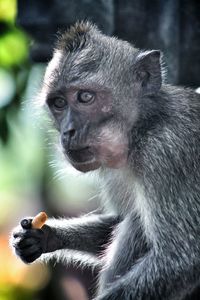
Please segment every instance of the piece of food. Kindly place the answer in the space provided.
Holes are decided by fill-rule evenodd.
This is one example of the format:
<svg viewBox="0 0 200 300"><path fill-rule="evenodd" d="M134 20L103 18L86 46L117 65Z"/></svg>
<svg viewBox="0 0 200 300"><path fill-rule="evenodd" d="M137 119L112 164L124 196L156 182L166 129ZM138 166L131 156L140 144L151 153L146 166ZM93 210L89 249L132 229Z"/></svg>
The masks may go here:
<svg viewBox="0 0 200 300"><path fill-rule="evenodd" d="M47 219L48 218L46 213L45 212L41 212L35 216L32 221L32 226L30 227L37 229L43 228L42 227L45 223Z"/></svg>

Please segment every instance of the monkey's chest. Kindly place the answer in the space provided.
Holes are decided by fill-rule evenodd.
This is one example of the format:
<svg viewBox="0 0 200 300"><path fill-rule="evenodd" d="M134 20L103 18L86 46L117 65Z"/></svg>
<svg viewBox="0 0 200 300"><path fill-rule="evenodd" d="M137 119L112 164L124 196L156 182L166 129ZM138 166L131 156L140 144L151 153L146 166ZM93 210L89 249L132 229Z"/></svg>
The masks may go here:
<svg viewBox="0 0 200 300"><path fill-rule="evenodd" d="M123 170L112 170L112 172L105 172L103 178L102 199L103 205L106 209L119 215L125 216L128 213L133 209L135 196L134 180L128 176L127 172Z"/></svg>
<svg viewBox="0 0 200 300"><path fill-rule="evenodd" d="M115 213L119 215L126 216L133 208L134 197L134 193L131 193L127 187L121 184L117 183L112 186L111 185L107 188L108 198L107 202L109 202L109 205Z"/></svg>
<svg viewBox="0 0 200 300"><path fill-rule="evenodd" d="M154 235L155 229L155 218L153 218L153 206L151 199L147 198L142 184L140 184L138 179L136 178L126 170L116 170L105 174L104 179L103 195L102 199L103 203L107 210L108 210L122 216L125 219L127 215L136 216L140 219L140 225L142 229L148 240L152 241Z"/></svg>

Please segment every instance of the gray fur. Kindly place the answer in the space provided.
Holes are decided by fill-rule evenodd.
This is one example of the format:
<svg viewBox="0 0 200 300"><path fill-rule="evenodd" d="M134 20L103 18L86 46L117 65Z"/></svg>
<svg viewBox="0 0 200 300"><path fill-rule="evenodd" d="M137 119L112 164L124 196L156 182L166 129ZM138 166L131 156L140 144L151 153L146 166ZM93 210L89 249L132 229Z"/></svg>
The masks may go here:
<svg viewBox="0 0 200 300"><path fill-rule="evenodd" d="M114 117L108 120L99 128L97 119L90 121L93 126L88 127L87 136L100 136L99 130L103 128L108 130L107 134L113 144L123 134L128 140L128 150L127 163L119 169L108 168L103 162L97 172L102 180L103 192L102 198L107 210L112 210L117 217L88 216L83 219L50 221L49 226L57 238L63 241L63 248L89 252L95 255L101 253L101 268L97 300L147 299L152 300L182 300L192 293L199 284L200 272L200 166L200 96L190 89L174 87L163 83L159 51L141 51L126 42L105 36L95 27L87 23L81 23L70 29L59 41L54 58L47 69L42 95L44 102L55 91L59 91L63 86L78 85L85 88L98 85L110 91L107 101L111 106ZM54 113L59 131L63 134L63 123ZM82 115L78 121L82 122Z"/></svg>

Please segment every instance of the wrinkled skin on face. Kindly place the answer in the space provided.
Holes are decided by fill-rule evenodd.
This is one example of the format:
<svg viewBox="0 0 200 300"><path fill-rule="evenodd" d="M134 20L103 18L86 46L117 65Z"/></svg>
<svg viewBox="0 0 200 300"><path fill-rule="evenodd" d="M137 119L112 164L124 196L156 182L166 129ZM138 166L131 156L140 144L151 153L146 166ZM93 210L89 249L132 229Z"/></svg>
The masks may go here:
<svg viewBox="0 0 200 300"><path fill-rule="evenodd" d="M119 168L126 164L128 152L128 140L127 135L123 128L117 121L113 106L113 98L110 90L98 85L83 86L69 85L68 87L62 86L48 94L47 103L56 121L57 127L60 132L62 146L65 155L72 165L79 171L86 172L97 169L100 167Z"/></svg>
<svg viewBox="0 0 200 300"><path fill-rule="evenodd" d="M111 128L101 128L99 135L96 140L95 138L89 142L89 147L86 151L90 154L85 153L86 160L83 157L83 162L80 163L78 160L71 158L69 154L68 157L72 165L78 170L84 172L94 170L102 166L110 168L121 168L126 164L127 160L128 146L127 141L124 137L120 131L109 129ZM88 161L87 159L88 156Z"/></svg>

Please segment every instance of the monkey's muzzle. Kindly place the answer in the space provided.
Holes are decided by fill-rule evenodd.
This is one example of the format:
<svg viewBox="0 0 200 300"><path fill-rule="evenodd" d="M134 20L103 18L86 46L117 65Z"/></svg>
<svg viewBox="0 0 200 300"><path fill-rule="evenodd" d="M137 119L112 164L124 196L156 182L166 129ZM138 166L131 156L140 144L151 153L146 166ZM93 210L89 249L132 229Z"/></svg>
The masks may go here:
<svg viewBox="0 0 200 300"><path fill-rule="evenodd" d="M78 170L82 172L86 172L94 170L99 168L100 167L100 163L96 160L95 156L95 152L93 151L92 147L87 146L87 147L76 149L70 149L66 151L67 156L70 161L71 164Z"/></svg>

